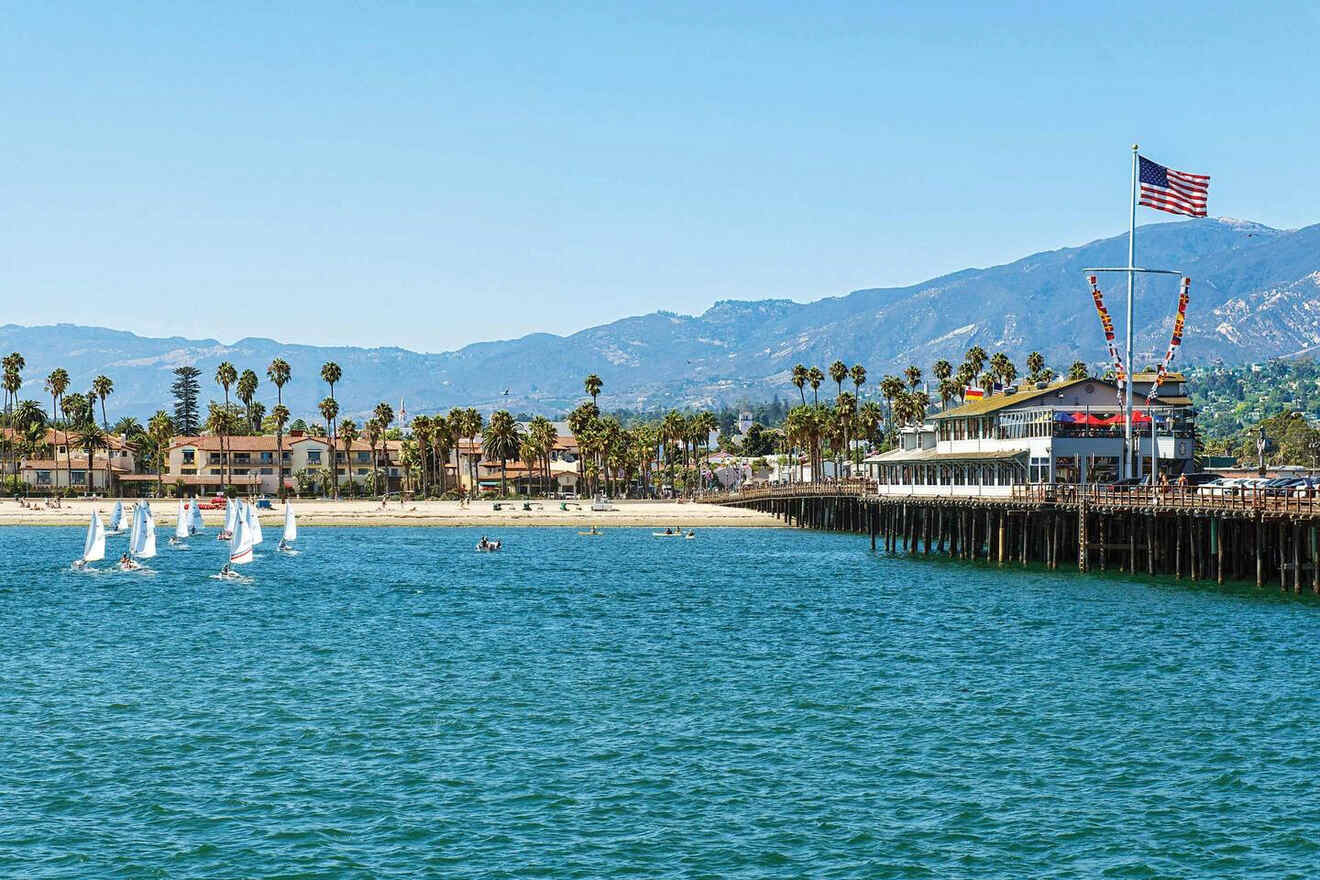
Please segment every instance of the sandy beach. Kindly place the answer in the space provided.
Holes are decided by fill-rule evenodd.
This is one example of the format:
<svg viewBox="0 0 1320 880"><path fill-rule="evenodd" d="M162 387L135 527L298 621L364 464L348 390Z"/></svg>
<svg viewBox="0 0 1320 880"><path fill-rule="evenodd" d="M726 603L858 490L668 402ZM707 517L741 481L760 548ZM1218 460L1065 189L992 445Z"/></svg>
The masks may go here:
<svg viewBox="0 0 1320 880"><path fill-rule="evenodd" d="M719 527L770 527L783 525L771 515L744 509L677 501L614 501L611 511L591 511L589 502L568 502L569 510L562 510L559 501L531 502L531 511L524 510L521 502L499 502L501 510L493 509L496 502L476 501L466 508L455 501L392 502L382 509L379 501L310 499L293 501L300 526L533 526L666 527L702 528ZM114 505L114 499L64 499L60 508L46 508L43 501L31 502L36 509L24 509L15 499L0 500L0 525L83 525L93 506L107 516ZM159 526L173 524L177 502L171 499L149 499ZM272 510L259 512L263 525L282 523L283 507L275 502ZM222 510L203 510L207 528L218 527L223 515Z"/></svg>

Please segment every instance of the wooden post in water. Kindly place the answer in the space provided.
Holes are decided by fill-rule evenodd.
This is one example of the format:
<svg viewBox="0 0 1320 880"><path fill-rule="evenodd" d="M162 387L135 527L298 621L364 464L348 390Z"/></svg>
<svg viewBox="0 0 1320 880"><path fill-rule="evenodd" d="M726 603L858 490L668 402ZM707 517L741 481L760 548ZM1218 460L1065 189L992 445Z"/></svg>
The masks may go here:
<svg viewBox="0 0 1320 880"><path fill-rule="evenodd" d="M1293 580L1294 592L1301 593L1301 588L1302 568L1300 558L1300 547L1301 541L1300 526L1295 520L1292 529L1292 551L1294 576Z"/></svg>
<svg viewBox="0 0 1320 880"><path fill-rule="evenodd" d="M1182 577L1182 549L1184 529L1184 523L1182 515L1175 515L1176 523L1175 550L1175 577L1180 580Z"/></svg>
<svg viewBox="0 0 1320 880"><path fill-rule="evenodd" d="M1286 591L1286 570L1287 568L1285 552L1285 529L1283 523L1278 524L1278 563L1280 587L1281 591Z"/></svg>
<svg viewBox="0 0 1320 880"><path fill-rule="evenodd" d="M1109 547L1106 543L1105 525L1109 518L1102 513L1096 517L1096 529L1100 534L1100 570L1105 571L1109 565Z"/></svg>
<svg viewBox="0 0 1320 880"><path fill-rule="evenodd" d="M1263 588L1264 573L1263 564L1263 527L1262 514L1258 512L1256 515L1255 534L1256 588Z"/></svg>
<svg viewBox="0 0 1320 880"><path fill-rule="evenodd" d="M1078 517L1078 563L1079 571L1085 573L1088 567L1088 537L1087 533L1088 519L1086 503L1084 499L1079 502Z"/></svg>
<svg viewBox="0 0 1320 880"><path fill-rule="evenodd" d="M1312 592L1320 594L1320 560L1318 550L1320 550L1320 540L1318 540L1317 529L1314 525L1309 528L1309 538L1310 554L1312 577Z"/></svg>
<svg viewBox="0 0 1320 880"><path fill-rule="evenodd" d="M1223 527L1222 518L1217 517L1211 520L1211 529L1212 539L1216 555L1216 561L1215 565L1216 571L1217 583L1223 584L1224 580L1223 569Z"/></svg>

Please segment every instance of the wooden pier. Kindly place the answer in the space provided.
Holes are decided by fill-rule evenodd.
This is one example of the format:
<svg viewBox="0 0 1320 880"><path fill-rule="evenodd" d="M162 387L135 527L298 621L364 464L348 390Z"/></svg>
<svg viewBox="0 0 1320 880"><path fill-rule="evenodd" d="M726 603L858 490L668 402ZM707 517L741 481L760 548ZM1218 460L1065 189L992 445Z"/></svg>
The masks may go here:
<svg viewBox="0 0 1320 880"><path fill-rule="evenodd" d="M774 514L790 526L870 535L872 550L925 556L936 555L1008 565L1076 566L1080 570L1164 575L1200 581L1254 581L1259 588L1274 583L1282 590L1320 592L1320 498L1275 494L1259 489L1231 493L1191 488L1025 485L997 497L968 494L884 494L872 480L855 480L816 484L805 483L706 496L703 502L748 507Z"/></svg>

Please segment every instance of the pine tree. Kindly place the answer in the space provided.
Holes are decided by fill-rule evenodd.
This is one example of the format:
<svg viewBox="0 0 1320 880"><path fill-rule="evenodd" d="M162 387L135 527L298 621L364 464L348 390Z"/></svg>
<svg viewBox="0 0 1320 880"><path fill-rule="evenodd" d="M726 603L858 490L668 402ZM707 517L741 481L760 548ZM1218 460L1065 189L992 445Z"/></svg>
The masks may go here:
<svg viewBox="0 0 1320 880"><path fill-rule="evenodd" d="M195 435L199 427L199 419L198 398L200 387L198 379L201 374L200 370L192 366L181 366L173 371L177 378L170 389L175 398L174 415L174 424L179 434L185 436Z"/></svg>

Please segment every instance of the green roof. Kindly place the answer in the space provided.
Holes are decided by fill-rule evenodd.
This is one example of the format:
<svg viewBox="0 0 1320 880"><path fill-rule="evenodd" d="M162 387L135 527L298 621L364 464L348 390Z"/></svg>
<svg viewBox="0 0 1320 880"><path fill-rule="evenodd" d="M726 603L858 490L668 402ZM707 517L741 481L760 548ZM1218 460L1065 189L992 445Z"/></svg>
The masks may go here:
<svg viewBox="0 0 1320 880"><path fill-rule="evenodd" d="M1084 382L1102 382L1113 385L1105 380L1088 377L1074 380L1066 379L1053 383L1042 389L1035 388L1023 389L1011 394L999 393L988 395L978 400L973 400L955 408L931 416L933 420L982 416L996 412L1004 408L1041 397Z"/></svg>

